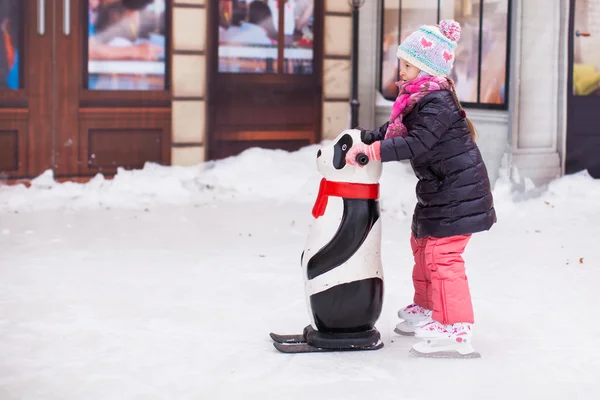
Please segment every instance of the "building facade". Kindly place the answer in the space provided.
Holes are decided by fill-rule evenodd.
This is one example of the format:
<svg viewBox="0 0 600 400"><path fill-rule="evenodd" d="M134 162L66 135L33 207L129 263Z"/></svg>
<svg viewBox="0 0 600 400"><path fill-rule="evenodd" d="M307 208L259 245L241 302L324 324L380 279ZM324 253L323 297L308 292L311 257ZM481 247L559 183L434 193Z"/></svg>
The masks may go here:
<svg viewBox="0 0 600 400"><path fill-rule="evenodd" d="M594 122L594 116L600 109L600 16L600 0L507 0L437 1L384 0L376 2L367 2L361 9L360 21L361 27L360 69L361 125L372 126L384 122L388 116L392 102L385 97L381 87L382 73L374 60L381 60L382 42L386 40L386 20L382 15L391 14L394 19L400 7L400 25L420 24L423 19L445 18L452 17L463 22L463 37L458 46L469 46L468 54L474 59L480 58L481 91L478 105L475 95L459 91L469 115L478 131L478 142L492 177L495 181L504 156L519 174L513 178L521 181L526 176L537 184L543 184L566 173L589 169L595 177L600 177L600 164L596 155L600 149L600 125ZM491 95L486 80L498 83L490 74L505 57L506 62L505 97ZM482 37L483 45L470 46L469 36ZM418 21L407 21L407 15L419 15ZM415 29L414 25L401 31L402 36ZM486 62L491 53L503 53L503 54ZM487 54L485 47L486 34L491 43ZM464 77L464 73L457 78L457 88ZM476 19L468 31L464 27L469 26L470 19ZM369 45L377 41L377 46Z"/></svg>
<svg viewBox="0 0 600 400"><path fill-rule="evenodd" d="M192 165L233 155L253 146L293 150L334 137L350 125L352 38L352 11L347 0L92 0L86 1L0 0L0 180L30 179L49 169L60 179L86 179L97 173L112 175L120 168L141 168L147 161L170 165ZM441 18L455 18L463 27L453 76L459 96L478 132L478 141L492 178L496 179L502 160L507 160L520 175L540 185L564 174L586 169L599 175L600 128L593 118L600 108L600 0L366 0L359 13L359 126L371 129L387 120L395 94L395 48L398 42L421 24L434 24Z"/></svg>

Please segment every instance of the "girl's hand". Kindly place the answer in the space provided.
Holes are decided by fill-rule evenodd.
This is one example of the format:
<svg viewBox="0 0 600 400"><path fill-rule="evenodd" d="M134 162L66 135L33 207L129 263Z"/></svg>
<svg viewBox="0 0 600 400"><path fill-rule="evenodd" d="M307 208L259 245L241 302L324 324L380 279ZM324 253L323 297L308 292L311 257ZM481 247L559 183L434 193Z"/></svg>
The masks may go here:
<svg viewBox="0 0 600 400"><path fill-rule="evenodd" d="M376 160L377 161L381 161L380 148L381 143L378 141L370 145L367 145L362 143L355 145L350 149L346 155L346 163L352 165L357 165L356 157L360 154L364 154L368 157L370 161ZM360 168L364 166L359 164Z"/></svg>

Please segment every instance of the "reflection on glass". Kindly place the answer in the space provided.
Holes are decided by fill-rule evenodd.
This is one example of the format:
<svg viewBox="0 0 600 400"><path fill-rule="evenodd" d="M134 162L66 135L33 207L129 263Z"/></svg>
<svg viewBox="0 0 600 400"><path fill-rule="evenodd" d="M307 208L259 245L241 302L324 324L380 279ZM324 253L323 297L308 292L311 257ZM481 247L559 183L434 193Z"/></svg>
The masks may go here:
<svg viewBox="0 0 600 400"><path fill-rule="evenodd" d="M444 19L452 18L461 24L461 35L456 49L454 66L452 70L451 77L454 81L458 99L462 102L471 102L476 103L478 99L477 91L478 87L479 39L480 11L480 0L442 0L440 4L440 17ZM501 64L505 65L505 58L502 58Z"/></svg>
<svg viewBox="0 0 600 400"><path fill-rule="evenodd" d="M295 74L313 74L313 34L314 12L314 0L287 0L284 5L284 37L285 41L284 54L284 73ZM276 17L278 17L277 0L269 0L269 4Z"/></svg>
<svg viewBox="0 0 600 400"><path fill-rule="evenodd" d="M89 0L88 25L88 89L93 90L165 90L165 0L113 0L109 1Z"/></svg>
<svg viewBox="0 0 600 400"><path fill-rule="evenodd" d="M573 90L575 95L580 96L600 96L600 21L598 21L600 14L600 0L591 0L583 1L579 0L575 2L575 17L574 28L576 36L574 38Z"/></svg>
<svg viewBox="0 0 600 400"><path fill-rule="evenodd" d="M398 80L398 69L399 61L396 55L398 43L398 31L400 34L400 43L413 32L419 29L420 25L433 25L437 24L438 1L412 1L384 0L384 28L383 49L382 82L382 91L384 96L388 98L395 98L398 92L398 88L395 84ZM399 5L403 7L399 11Z"/></svg>
<svg viewBox="0 0 600 400"><path fill-rule="evenodd" d="M383 23L381 79L381 89L383 97L391 99L396 97L398 89L395 83L398 79L399 70L398 69L398 60L396 54L398 44L399 30L399 1L395 0L384 0Z"/></svg>
<svg viewBox="0 0 600 400"><path fill-rule="evenodd" d="M261 0L219 0L219 72L228 73L276 73L278 66L278 48L277 44L278 32L278 17L273 13L277 11L277 4Z"/></svg>
<svg viewBox="0 0 600 400"><path fill-rule="evenodd" d="M508 9L508 0L484 0L482 41L480 102L488 104L505 104L506 64Z"/></svg>
<svg viewBox="0 0 600 400"><path fill-rule="evenodd" d="M10 0L0 0L0 90L5 89L18 89L22 86L20 85L19 62L19 51L21 47L19 31L20 31L21 13L21 9L22 1Z"/></svg>
<svg viewBox="0 0 600 400"><path fill-rule="evenodd" d="M396 52L399 36L400 42L422 25L436 25L439 19L454 19L461 24L461 37L458 43L454 66L451 77L454 81L459 100L463 102L494 104L505 104L505 98L507 42L508 0L413 0L384 0L381 78L382 93L385 98L392 99L397 95L398 63ZM481 90L478 97L480 14L482 1L483 5L481 72Z"/></svg>
<svg viewBox="0 0 600 400"><path fill-rule="evenodd" d="M437 1L427 1L414 1L410 2L402 1L401 21L400 42L401 42L413 32L419 29L421 25L437 25L437 16L438 8Z"/></svg>

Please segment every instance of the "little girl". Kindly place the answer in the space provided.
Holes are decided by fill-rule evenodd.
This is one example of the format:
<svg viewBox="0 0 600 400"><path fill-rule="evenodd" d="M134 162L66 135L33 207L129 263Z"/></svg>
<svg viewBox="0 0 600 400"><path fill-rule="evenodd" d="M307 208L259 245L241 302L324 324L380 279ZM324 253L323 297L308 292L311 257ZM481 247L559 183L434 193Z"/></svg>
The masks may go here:
<svg viewBox="0 0 600 400"><path fill-rule="evenodd" d="M400 310L397 315L406 321L397 325L396 332L425 339L414 345L411 352L418 355L472 357L479 356L470 345L474 318L469 288L462 255L472 233L489 230L496 220L490 183L485 165L474 139L475 131L456 96L453 82L449 77L453 65L455 50L460 34L460 25L454 20L442 20L438 26L422 26L398 46L397 55L401 61L398 97L393 105L390 120L378 129L363 134L364 144L354 145L347 154L346 163L356 164L356 154L363 153L381 162L409 160L418 179L416 191L418 201L413 215L411 243L415 263L412 276L415 291L414 303Z"/></svg>

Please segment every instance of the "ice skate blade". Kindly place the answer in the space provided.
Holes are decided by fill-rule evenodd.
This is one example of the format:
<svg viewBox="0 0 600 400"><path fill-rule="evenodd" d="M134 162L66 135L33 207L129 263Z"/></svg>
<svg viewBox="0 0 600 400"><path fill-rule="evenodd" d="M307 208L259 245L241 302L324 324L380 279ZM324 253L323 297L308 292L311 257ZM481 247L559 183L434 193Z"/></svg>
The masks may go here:
<svg viewBox="0 0 600 400"><path fill-rule="evenodd" d="M411 354L421 357L432 358L481 358L480 353L474 351L473 347L468 343L459 344L442 340L441 342L429 339L415 344L410 351Z"/></svg>
<svg viewBox="0 0 600 400"><path fill-rule="evenodd" d="M372 351L381 349L385 344L380 340L373 346L355 346L344 348L322 348L311 345L307 343L283 343L273 342L274 347L281 353L296 354L309 353L332 352L341 352L364 351Z"/></svg>
<svg viewBox="0 0 600 400"><path fill-rule="evenodd" d="M429 353L423 353L418 351L414 349L410 349L409 353L416 356L426 358L454 359L470 359L481 358L480 353L476 352L469 353L464 355L459 353L455 351L449 351Z"/></svg>
<svg viewBox="0 0 600 400"><path fill-rule="evenodd" d="M401 329L395 328L394 331L396 333L403 336L413 336L416 334L413 332L408 332L399 330Z"/></svg>

